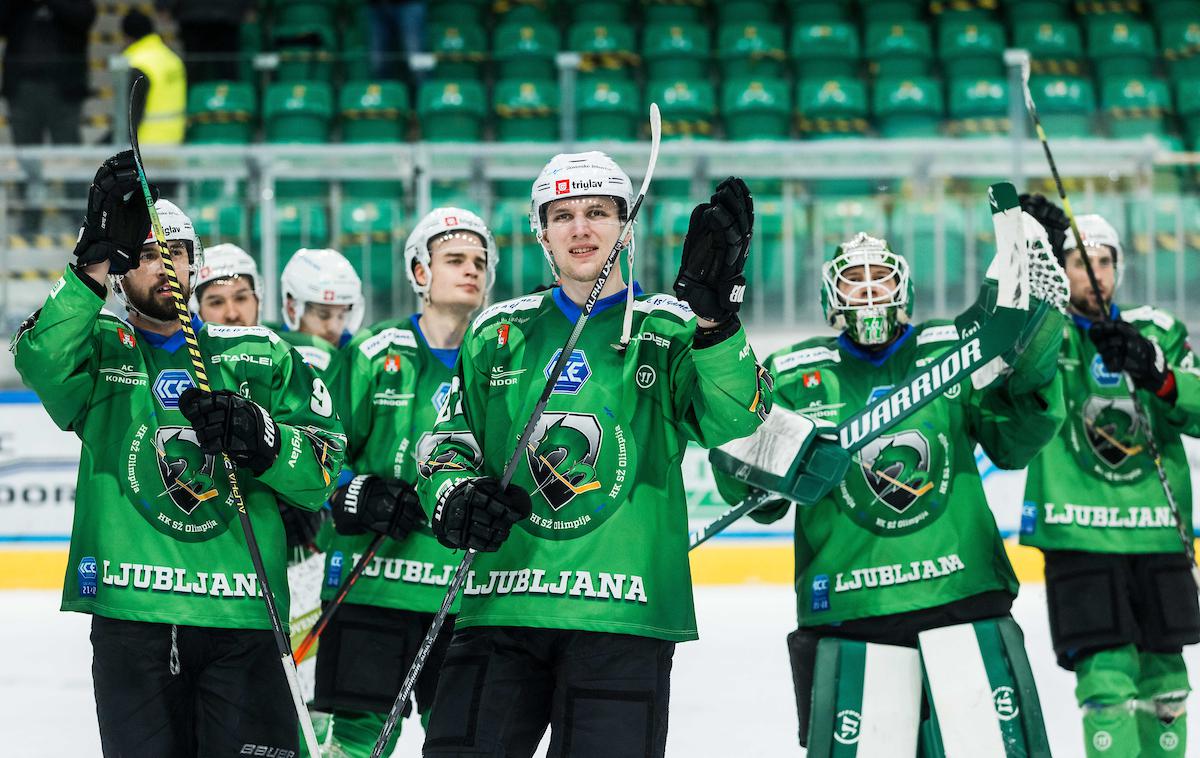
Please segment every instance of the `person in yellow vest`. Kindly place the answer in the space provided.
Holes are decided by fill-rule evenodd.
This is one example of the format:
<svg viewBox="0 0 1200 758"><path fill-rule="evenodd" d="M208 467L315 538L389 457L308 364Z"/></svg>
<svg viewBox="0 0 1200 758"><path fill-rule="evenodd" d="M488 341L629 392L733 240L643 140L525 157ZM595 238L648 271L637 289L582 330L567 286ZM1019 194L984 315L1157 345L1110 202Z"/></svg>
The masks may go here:
<svg viewBox="0 0 1200 758"><path fill-rule="evenodd" d="M122 31L128 43L123 53L131 68L129 81L134 82L140 73L149 79L149 87L144 104L135 104L132 117L138 126L138 139L141 145L165 145L180 144L184 138L186 122L186 75L182 59L167 46L155 29L151 18L137 10L132 10L122 19Z"/></svg>

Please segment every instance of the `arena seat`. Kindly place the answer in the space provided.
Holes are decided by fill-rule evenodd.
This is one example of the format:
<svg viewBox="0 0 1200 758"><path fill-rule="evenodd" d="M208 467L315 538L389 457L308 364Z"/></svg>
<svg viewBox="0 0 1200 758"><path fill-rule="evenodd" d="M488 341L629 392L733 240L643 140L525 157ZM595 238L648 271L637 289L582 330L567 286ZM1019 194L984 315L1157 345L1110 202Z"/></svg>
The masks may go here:
<svg viewBox="0 0 1200 758"><path fill-rule="evenodd" d="M394 142L405 141L410 107L407 88L399 81L359 81L345 83L339 93L339 110L341 117L343 141L353 143Z"/></svg>
<svg viewBox="0 0 1200 758"><path fill-rule="evenodd" d="M496 116L497 138L501 141L556 141L559 136L559 112L560 98L558 85L554 81L527 79L505 79L496 83L493 101L493 110Z"/></svg>
<svg viewBox="0 0 1200 758"><path fill-rule="evenodd" d="M744 77L725 81L722 90L721 108L726 128L726 138L733 140L768 139L782 140L789 138L791 109L789 88L786 80L774 78Z"/></svg>
<svg viewBox="0 0 1200 758"><path fill-rule="evenodd" d="M479 141L483 135L483 120L486 114L486 101L481 83L475 80L435 80L423 83L419 89L417 113L421 128L422 139L429 141L461 141L472 142Z"/></svg>
<svg viewBox="0 0 1200 758"><path fill-rule="evenodd" d="M227 81L212 81L193 84L188 91L188 120L187 141L196 144L244 144L252 142L256 126L257 104L253 88L246 83Z"/></svg>
<svg viewBox="0 0 1200 758"><path fill-rule="evenodd" d="M333 96L331 87L327 82L313 81L309 82L281 82L269 86L265 96L264 111L264 131L266 141L278 143L328 143L333 116Z"/></svg>
<svg viewBox="0 0 1200 758"><path fill-rule="evenodd" d="M940 81L936 78L923 76L903 77L885 76L875 82L872 98L872 108L880 135L884 137L936 137L940 135L941 122L944 114L944 100Z"/></svg>
<svg viewBox="0 0 1200 758"><path fill-rule="evenodd" d="M865 136L869 129L866 88L862 79L845 77L806 79L797 86L796 108L797 112L797 128L802 136L813 139L856 137Z"/></svg>
<svg viewBox="0 0 1200 758"><path fill-rule="evenodd" d="M791 58L797 80L816 77L856 76L861 62L861 50L858 27L847 22L813 23L804 22L793 27L791 38Z"/></svg>

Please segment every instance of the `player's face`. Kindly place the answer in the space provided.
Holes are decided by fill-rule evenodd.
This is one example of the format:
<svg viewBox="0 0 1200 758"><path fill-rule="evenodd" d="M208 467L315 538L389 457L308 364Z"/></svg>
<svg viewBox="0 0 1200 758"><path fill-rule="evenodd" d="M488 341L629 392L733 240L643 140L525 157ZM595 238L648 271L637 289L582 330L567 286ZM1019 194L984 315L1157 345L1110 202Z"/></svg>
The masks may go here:
<svg viewBox="0 0 1200 758"><path fill-rule="evenodd" d="M254 293L252 284L247 278L235 275L231 277L216 279L202 286L199 298L199 316L204 322L230 326L258 326L259 301Z"/></svg>
<svg viewBox="0 0 1200 758"><path fill-rule="evenodd" d="M487 273L487 250L484 240L476 233L461 231L450 231L439 235L430 241L430 272L417 263L416 277L420 284L430 284L427 296L430 302L440 307L461 307L471 311L481 306L485 296ZM432 281L428 278L432 272Z"/></svg>
<svg viewBox="0 0 1200 758"><path fill-rule="evenodd" d="M324 339L334 345L338 345L345 330L349 314L350 306L346 305L335 305L319 303L307 303L300 321L298 331Z"/></svg>
<svg viewBox="0 0 1200 758"><path fill-rule="evenodd" d="M590 284L596 280L609 254L616 243L622 227L617 201L611 196L568 198L551 202L546 207L545 238L562 278ZM615 268L613 274L619 276L619 270Z"/></svg>
<svg viewBox="0 0 1200 758"><path fill-rule="evenodd" d="M853 306L887 303L894 300L898 282L896 271L890 266L868 264L848 266L839 273L837 285L846 305Z"/></svg>
<svg viewBox="0 0 1200 758"><path fill-rule="evenodd" d="M1089 280L1085 264L1078 249L1067 252L1064 261L1064 266L1070 286L1070 301L1073 309L1082 314L1098 315L1101 307ZM1105 302L1110 302L1115 286L1116 269L1114 251L1109 246L1087 247L1091 265L1099 286L1100 292Z"/></svg>
<svg viewBox="0 0 1200 758"><path fill-rule="evenodd" d="M175 320L177 314L167 276L157 244L152 243L142 246L138 267L127 272L120 282L132 309L142 314L163 322ZM185 300L190 296L190 279L188 246L184 241L176 240L167 243L175 271Z"/></svg>

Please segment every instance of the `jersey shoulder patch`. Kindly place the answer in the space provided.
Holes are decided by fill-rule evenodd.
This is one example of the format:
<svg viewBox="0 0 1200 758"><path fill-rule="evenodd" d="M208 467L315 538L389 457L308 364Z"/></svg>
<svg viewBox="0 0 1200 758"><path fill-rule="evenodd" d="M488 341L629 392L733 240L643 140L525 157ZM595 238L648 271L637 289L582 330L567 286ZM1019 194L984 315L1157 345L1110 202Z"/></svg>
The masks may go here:
<svg viewBox="0 0 1200 758"><path fill-rule="evenodd" d="M1150 322L1164 331L1168 331L1175 325L1176 321L1174 317L1164 310L1148 305L1144 305L1120 311L1122 320L1129 322Z"/></svg>
<svg viewBox="0 0 1200 758"><path fill-rule="evenodd" d="M519 311L539 309L543 304L544 296L540 294L534 294L494 304L485 309L477 316L472 325L472 331L477 330L484 324L495 317L506 314L512 314Z"/></svg>
<svg viewBox="0 0 1200 758"><path fill-rule="evenodd" d="M416 337L411 331L394 327L389 327L366 339L360 344L359 349L367 358L374 358L390 346L394 345L402 347L417 348Z"/></svg>
<svg viewBox="0 0 1200 758"><path fill-rule="evenodd" d="M957 341L959 338L959 333L957 327L952 324L935 324L922 327L916 336L916 345L920 346L926 344Z"/></svg>
<svg viewBox="0 0 1200 758"><path fill-rule="evenodd" d="M633 306L635 311L651 314L655 312L666 312L675 316L685 323L691 321L694 317L694 313L688 304L670 295L663 293L657 293L641 299L635 299Z"/></svg>
<svg viewBox="0 0 1200 758"><path fill-rule="evenodd" d="M296 345L292 347L302 358L306 364L315 369L322 372L327 370L332 360L332 355L327 351L315 346L307 345Z"/></svg>
<svg viewBox="0 0 1200 758"><path fill-rule="evenodd" d="M243 338L249 336L265 337L273 344L279 343L280 338L273 330L263 326L231 326L206 323L204 329L209 336L217 338Z"/></svg>
<svg viewBox="0 0 1200 758"><path fill-rule="evenodd" d="M769 359L769 367L776 375L801 367L827 362L840 363L841 355L837 349L827 344L818 344L778 353Z"/></svg>

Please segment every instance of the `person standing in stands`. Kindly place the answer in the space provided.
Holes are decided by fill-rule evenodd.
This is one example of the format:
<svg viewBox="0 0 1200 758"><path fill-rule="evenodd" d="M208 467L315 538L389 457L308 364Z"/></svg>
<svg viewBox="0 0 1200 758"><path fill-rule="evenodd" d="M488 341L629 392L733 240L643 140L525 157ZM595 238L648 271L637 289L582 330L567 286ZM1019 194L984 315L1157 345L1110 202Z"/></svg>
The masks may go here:
<svg viewBox="0 0 1200 758"><path fill-rule="evenodd" d="M143 74L150 82L144 103L135 103L131 116L137 125L139 143L144 146L153 145L176 145L182 143L185 135L187 78L181 58L167 46L155 29L152 19L138 10L131 10L122 20L122 29L127 44L122 54L130 66L130 84Z"/></svg>

